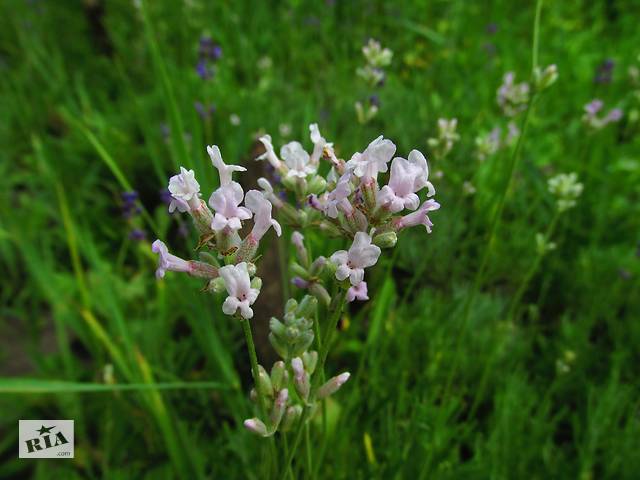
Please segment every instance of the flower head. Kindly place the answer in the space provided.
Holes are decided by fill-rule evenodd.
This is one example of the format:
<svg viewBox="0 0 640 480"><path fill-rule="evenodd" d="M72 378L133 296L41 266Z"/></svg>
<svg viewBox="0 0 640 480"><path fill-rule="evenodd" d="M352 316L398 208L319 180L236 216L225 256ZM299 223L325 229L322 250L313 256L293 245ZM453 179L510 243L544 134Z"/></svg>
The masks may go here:
<svg viewBox="0 0 640 480"><path fill-rule="evenodd" d="M298 141L286 143L281 149L280 155L288 168L287 177L296 176L294 177L304 178L316 172L317 166L311 164L309 155Z"/></svg>
<svg viewBox="0 0 640 480"><path fill-rule="evenodd" d="M379 172L386 172L388 169L388 163L393 156L396 150L395 144L381 135L370 143L363 153L356 152L346 164L348 170L353 171L356 176L365 179L376 179Z"/></svg>
<svg viewBox="0 0 640 480"><path fill-rule="evenodd" d="M325 146L331 147L331 144L327 142L324 138L320 133L317 122L309 126L311 140L314 144L314 148L309 161L313 165L317 165L321 157L322 157Z"/></svg>
<svg viewBox="0 0 640 480"><path fill-rule="evenodd" d="M172 196L172 200L169 206L169 213L177 209L181 212L185 212L197 208L200 204L199 194L200 190L199 184L195 178L195 174L193 170L187 170L183 167L180 167L180 174L175 175L170 178L168 189Z"/></svg>
<svg viewBox="0 0 640 480"><path fill-rule="evenodd" d="M357 232L352 245L348 251L342 250L335 252L331 257L331 261L338 267L335 274L336 278L341 281L349 278L351 285L356 286L362 282L364 277L364 269L375 265L381 253L381 249L377 246L372 244L372 239L366 232Z"/></svg>
<svg viewBox="0 0 640 480"><path fill-rule="evenodd" d="M241 186L236 182L232 181L222 186L213 192L209 200L209 205L214 209L215 213L211 226L214 231L221 231L227 229L233 231L238 231L241 227L241 221L249 219L253 216L247 208L239 206L243 199L244 193Z"/></svg>
<svg viewBox="0 0 640 480"><path fill-rule="evenodd" d="M245 204L254 214L254 226L251 232L251 236L258 243L271 226L273 227L277 235L281 236L281 227L279 223L271 217L272 207L272 203L259 191L253 189L246 193Z"/></svg>
<svg viewBox="0 0 640 480"><path fill-rule="evenodd" d="M237 171L242 172L246 171L246 168L238 165L226 165L223 160L218 146L214 145L215 146L207 146L207 151L211 159L213 166L218 169L220 180L220 185L226 185L232 182L232 174Z"/></svg>
<svg viewBox="0 0 640 480"><path fill-rule="evenodd" d="M406 208L414 210L419 206L419 198L415 192L417 192L426 186L428 189L428 196L432 196L436 193L433 186L428 180L428 168L426 159L422 153L417 150L412 150L407 159L396 157L392 163L389 184L384 186L378 193L377 200L379 205L383 206L393 213L401 211Z"/></svg>
<svg viewBox="0 0 640 480"><path fill-rule="evenodd" d="M568 174L562 173L553 177L548 180L548 189L557 199L557 204L559 211L563 212L575 206L578 198L581 194L583 190L583 184L578 182L578 178L577 173L573 172Z"/></svg>
<svg viewBox="0 0 640 480"><path fill-rule="evenodd" d="M246 262L242 262L236 265L227 265L219 269L219 275L223 278L228 295L223 304L222 309L225 314L234 316L239 309L240 315L245 319L249 319L253 317L253 311L250 307L255 301L259 294L259 290L251 287L251 284Z"/></svg>

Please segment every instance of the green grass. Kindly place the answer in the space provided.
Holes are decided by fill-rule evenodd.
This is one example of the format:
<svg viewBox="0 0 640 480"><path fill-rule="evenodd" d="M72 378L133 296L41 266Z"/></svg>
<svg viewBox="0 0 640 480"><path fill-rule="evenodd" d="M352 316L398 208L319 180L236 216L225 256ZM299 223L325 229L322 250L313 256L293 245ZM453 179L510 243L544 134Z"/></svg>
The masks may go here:
<svg viewBox="0 0 640 480"><path fill-rule="evenodd" d="M158 283L149 242L161 237L180 255L191 258L196 232L179 236L189 219L168 215L158 193L180 164L194 169L206 196L217 184L205 145L218 144L226 161L248 166L247 188L263 166L251 163L256 131L270 132L280 146L279 124L287 124L308 148L308 123L319 121L322 133L346 159L381 133L395 142L401 155L414 148L426 152L441 209L433 214L434 233L413 229L368 274L370 302L350 305L327 361L328 375L349 370L353 377L327 404L327 437L318 418L311 421L312 466L308 469L304 441L293 459L293 478L347 478L637 478L640 393L640 163L639 94L627 75L628 66L640 67L637 1L543 2L540 21L538 64L557 63L560 79L534 102L518 154L507 148L481 163L475 157L475 136L507 123L495 103L495 92L508 69L525 81L531 73L535 2L404 1L171 2L149 1L54 2L17 0L0 4L0 373L0 478L266 478L269 466L283 466L293 435L275 437L276 455L268 442L242 429L242 420L254 414L247 394L252 379L241 326L221 312L221 297L202 293L200 280L170 274ZM17 460L18 419L75 419L75 460ZM357 123L353 104L371 94L354 73L363 62L360 48L370 36L395 51L376 118L365 126ZM536 262L535 233L546 231L554 216L554 203L545 183L554 173L576 171L585 187L577 207L560 216L551 237L558 247ZM596 97L625 111L624 120L592 134L581 124L582 106ZM425 141L436 134L436 119L458 117L461 139L445 159L434 159ZM224 49L213 79L205 82L195 73L199 37L206 32ZM133 221L122 219L120 193L138 190L144 210ZM274 355L264 345L266 313L251 320L263 362L269 366ZM328 255L344 244L308 233L314 255ZM615 61L611 84L593 83L596 68L608 57ZM197 101L217 106L210 118L202 121L192 105ZM137 242L127 237L132 228L145 228L149 241ZM280 312L282 291L276 288L269 302ZM462 193L465 180L475 185L474 196ZM262 252L266 258L277 253L275 242ZM281 282L281 272L274 272L264 282ZM241 117L239 126L229 123L232 113ZM286 265L288 245L279 245Z"/></svg>

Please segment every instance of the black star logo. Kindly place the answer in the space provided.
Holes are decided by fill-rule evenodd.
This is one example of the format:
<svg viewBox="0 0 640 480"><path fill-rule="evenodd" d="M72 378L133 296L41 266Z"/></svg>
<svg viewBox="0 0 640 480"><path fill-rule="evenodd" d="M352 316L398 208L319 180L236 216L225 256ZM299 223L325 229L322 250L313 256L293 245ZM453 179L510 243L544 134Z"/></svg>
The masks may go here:
<svg viewBox="0 0 640 480"><path fill-rule="evenodd" d="M48 427L40 426L42 427L38 430L35 431L38 431L40 435L42 435L46 433L50 433L50 432L54 427Z"/></svg>

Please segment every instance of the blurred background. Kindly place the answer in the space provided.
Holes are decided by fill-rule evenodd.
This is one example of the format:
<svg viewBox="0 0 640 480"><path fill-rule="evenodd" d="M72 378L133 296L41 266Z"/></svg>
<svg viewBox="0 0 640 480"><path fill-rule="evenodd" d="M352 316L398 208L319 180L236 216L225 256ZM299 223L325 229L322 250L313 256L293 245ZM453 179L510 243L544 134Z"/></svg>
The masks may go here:
<svg viewBox="0 0 640 480"><path fill-rule="evenodd" d="M405 234L368 275L370 301L351 305L341 320L339 339L328 360L331 371L351 370L352 379L329 404L330 449L321 444L318 478L637 478L639 470L640 252L640 4L632 0L544 2L539 33L539 65L558 64L559 80L532 105L524 135L522 115L507 119L496 102L496 92L509 70L519 82L530 79L535 1L281 1L3 0L0 9L0 478L259 478L264 442L240 427L252 409L246 393L252 380L239 325L220 311L221 298L203 292L200 280L172 274L156 282L150 243L160 237L179 255L190 259L197 235L186 216L168 214L166 186L180 165L194 169L206 199L218 180L206 153L206 145L218 144L226 162L246 165L245 191L265 172L256 138L270 132L276 146L297 139L309 149L308 124L316 122L339 156L347 159L381 134L395 142L402 157L415 147L426 154L441 210L433 213L433 234L417 228ZM274 355L266 339L268 317L281 314L283 299L296 294L287 273L291 246L273 237L259 269L264 285L253 321L261 360L270 365ZM17 460L17 419L76 419L74 460ZM558 217L546 180L561 172L576 172L584 188L575 208ZM355 72L366 64L361 48L372 37L395 53L382 81L369 84ZM445 155L426 140L439 137L438 118L456 118L458 139ZM602 99L604 113L620 108L619 118L593 129L584 123L584 105ZM308 234L314 255L328 255L345 244ZM490 229L503 189L511 182L495 233ZM516 140L509 142L508 133L520 138L518 169L510 175ZM552 224L553 249L538 242Z"/></svg>

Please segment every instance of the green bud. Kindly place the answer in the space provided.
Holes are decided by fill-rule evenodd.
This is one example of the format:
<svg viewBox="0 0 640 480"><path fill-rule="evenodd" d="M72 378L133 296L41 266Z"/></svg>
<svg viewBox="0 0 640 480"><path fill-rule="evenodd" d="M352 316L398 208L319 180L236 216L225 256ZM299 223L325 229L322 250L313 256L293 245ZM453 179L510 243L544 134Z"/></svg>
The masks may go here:
<svg viewBox="0 0 640 480"><path fill-rule="evenodd" d="M211 290L216 293L222 293L226 291L226 286L223 278L221 277L217 277L209 282L208 287Z"/></svg>
<svg viewBox="0 0 640 480"><path fill-rule="evenodd" d="M331 301L331 298L328 292L323 285L317 282L312 282L309 288L309 292L320 302L326 307L328 307Z"/></svg>
<svg viewBox="0 0 640 480"><path fill-rule="evenodd" d="M255 264L251 262L247 262L247 271L250 277L253 277L256 273L257 269Z"/></svg>
<svg viewBox="0 0 640 480"><path fill-rule="evenodd" d="M327 183L325 179L318 175L314 175L307 185L306 192L307 195L312 194L319 194L325 191Z"/></svg>
<svg viewBox="0 0 640 480"><path fill-rule="evenodd" d="M220 265L218 261L215 257L215 256L207 252L201 252L203 251L199 252L199 256L200 260L216 267L220 267Z"/></svg>
<svg viewBox="0 0 640 480"><path fill-rule="evenodd" d="M274 390L279 391L287 385L288 379L288 375L285 364L281 361L274 362L271 372L271 382Z"/></svg>
<svg viewBox="0 0 640 480"><path fill-rule="evenodd" d="M302 354L302 360L306 371L311 375L315 370L317 364L318 358L318 353L315 351L309 351L311 352L306 352Z"/></svg>
<svg viewBox="0 0 640 480"><path fill-rule="evenodd" d="M254 277L251 281L250 285L252 289L260 290L262 285L262 281L260 277Z"/></svg>
<svg viewBox="0 0 640 480"><path fill-rule="evenodd" d="M392 248L396 246L397 240L397 236L396 232L391 231L383 233L374 236L373 241L374 244L381 248Z"/></svg>
<svg viewBox="0 0 640 480"><path fill-rule="evenodd" d="M278 355L282 358L287 359L289 358L288 351L288 346L282 341L281 341L279 337L273 333L270 333L268 337L271 344L274 349Z"/></svg>
<svg viewBox="0 0 640 480"><path fill-rule="evenodd" d="M292 262L291 266L291 270L294 275L294 276L298 276L304 279L309 279L309 272L304 268L296 262Z"/></svg>
<svg viewBox="0 0 640 480"><path fill-rule="evenodd" d="M323 256L319 256L321 257L316 258L311 265L309 270L309 274L313 277L317 277L317 276L321 275L327 263L327 259Z"/></svg>
<svg viewBox="0 0 640 480"><path fill-rule="evenodd" d="M264 396L270 397L273 396L273 387L269 376L264 368L260 364L258 367L259 370L257 382L257 387L260 393Z"/></svg>
<svg viewBox="0 0 640 480"><path fill-rule="evenodd" d="M285 313L290 313L294 312L297 308L298 304L296 300L292 298L287 301L287 302L285 306Z"/></svg>
<svg viewBox="0 0 640 480"><path fill-rule="evenodd" d="M321 231L331 237L338 237L342 236L341 230L334 224L328 221L324 220L319 223L319 227Z"/></svg>
<svg viewBox="0 0 640 480"><path fill-rule="evenodd" d="M269 324L271 332L279 336L285 335L284 334L286 330L286 329L285 325L276 318L272 317Z"/></svg>
<svg viewBox="0 0 640 480"><path fill-rule="evenodd" d="M314 297L309 295L305 295L305 296L299 305L296 311L297 316L307 318L311 318L314 314L317 308L318 300Z"/></svg>
<svg viewBox="0 0 640 480"><path fill-rule="evenodd" d="M288 407L283 418L280 426L280 430L285 432L291 429L291 428L295 423L301 416L303 409L301 405L295 405Z"/></svg>

